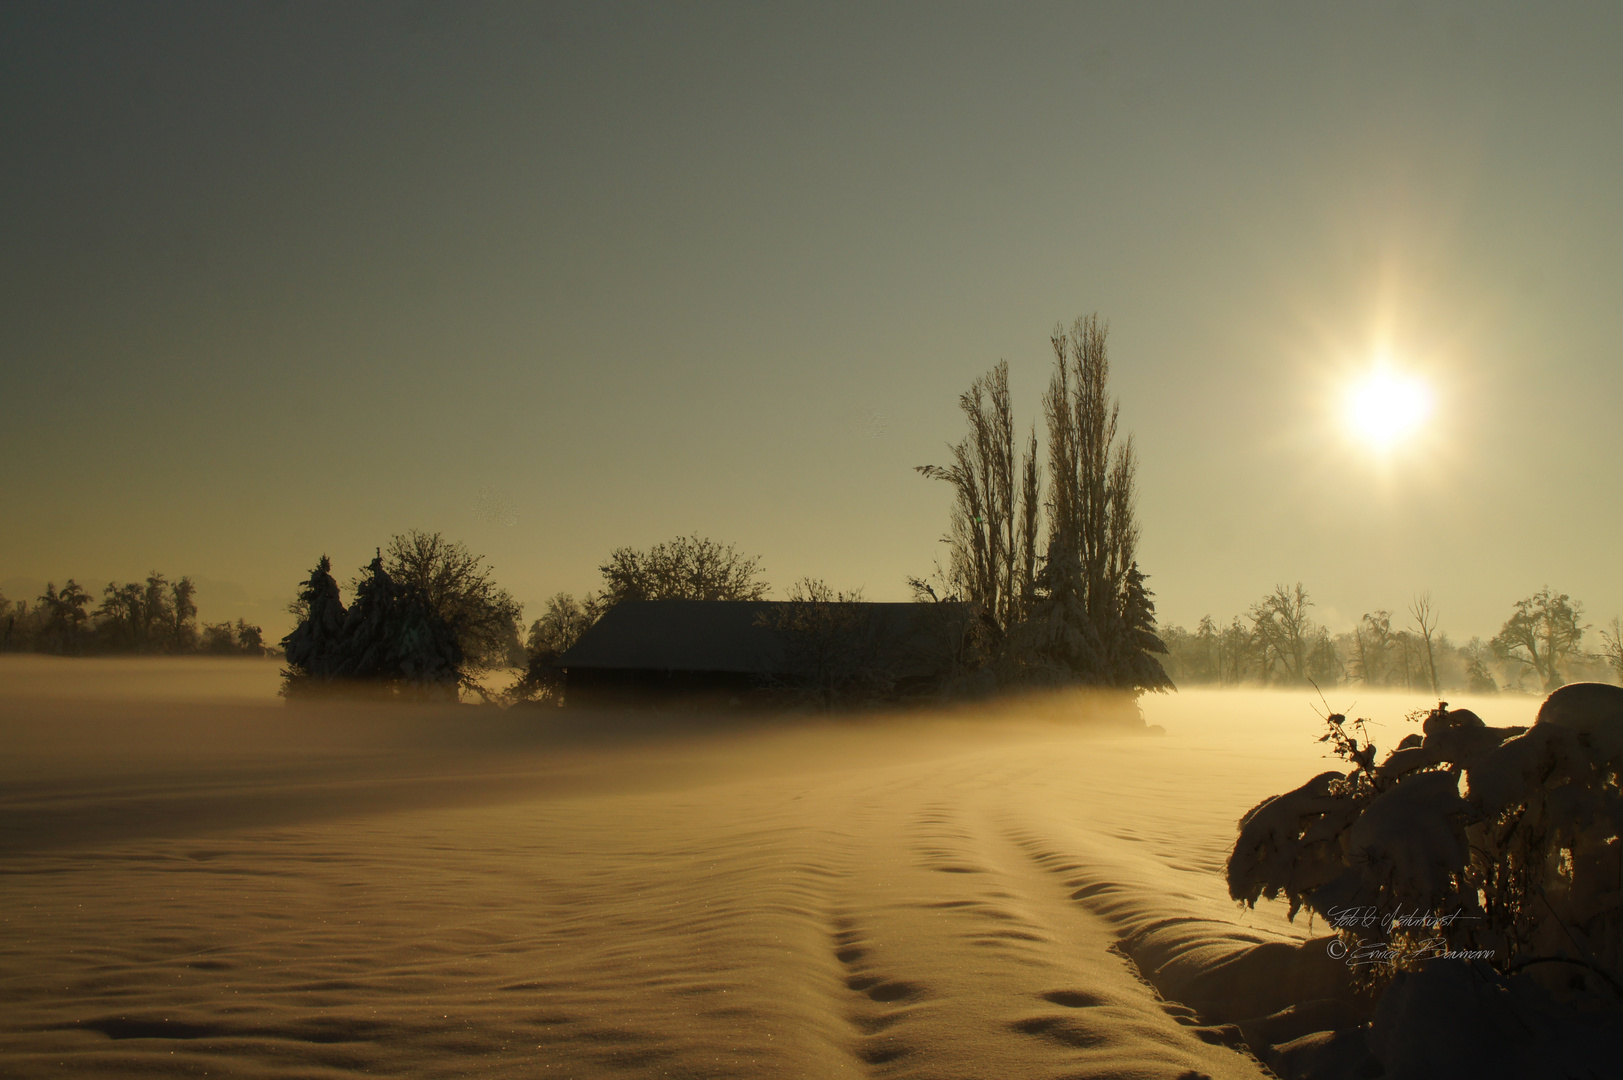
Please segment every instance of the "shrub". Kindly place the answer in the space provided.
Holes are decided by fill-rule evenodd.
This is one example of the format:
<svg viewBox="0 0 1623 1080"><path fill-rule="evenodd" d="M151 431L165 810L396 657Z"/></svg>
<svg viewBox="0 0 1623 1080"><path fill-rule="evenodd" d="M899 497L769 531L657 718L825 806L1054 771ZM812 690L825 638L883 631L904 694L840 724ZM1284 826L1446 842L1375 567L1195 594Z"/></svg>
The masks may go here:
<svg viewBox="0 0 1623 1080"><path fill-rule="evenodd" d="M1563 985L1623 990L1623 894L1620 890L1623 813L1623 687L1576 682L1549 695L1531 728L1488 726L1470 710L1450 710L1445 702L1422 714L1424 725L1378 763L1363 722L1331 714L1324 738L1351 769L1321 773L1297 789L1264 801L1245 815L1227 869L1229 895L1250 906L1260 898L1285 897L1292 917L1303 907L1325 919L1353 949L1367 945L1359 931L1372 920L1386 931L1387 963L1370 969L1379 982L1428 958L1451 955L1484 961L1502 977L1535 966L1559 968Z"/></svg>

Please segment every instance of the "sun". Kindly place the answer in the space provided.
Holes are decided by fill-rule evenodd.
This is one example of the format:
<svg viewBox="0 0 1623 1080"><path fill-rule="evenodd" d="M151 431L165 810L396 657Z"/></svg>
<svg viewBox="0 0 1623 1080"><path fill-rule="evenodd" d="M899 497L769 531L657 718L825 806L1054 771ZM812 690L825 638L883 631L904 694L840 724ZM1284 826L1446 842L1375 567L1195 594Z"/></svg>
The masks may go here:
<svg viewBox="0 0 1623 1080"><path fill-rule="evenodd" d="M1344 405L1344 417L1350 433L1376 450L1384 453L1389 452L1418 433L1431 416L1433 405L1432 391L1422 380L1394 369L1389 363L1381 362L1347 387Z"/></svg>

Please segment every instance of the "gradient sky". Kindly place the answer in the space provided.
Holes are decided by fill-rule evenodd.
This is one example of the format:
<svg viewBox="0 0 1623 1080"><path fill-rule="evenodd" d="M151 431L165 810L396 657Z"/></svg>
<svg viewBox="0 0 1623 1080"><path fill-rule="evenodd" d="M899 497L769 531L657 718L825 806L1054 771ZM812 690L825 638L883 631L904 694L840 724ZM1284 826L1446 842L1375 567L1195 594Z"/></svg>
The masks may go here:
<svg viewBox="0 0 1623 1080"><path fill-rule="evenodd" d="M1022 426L1038 417L1053 324L1093 310L1109 321L1114 386L1141 455L1142 558L1166 624L1240 612L1278 582L1303 581L1332 629L1429 589L1454 637L1494 633L1516 599L1548 584L1585 602L1596 625L1623 611L1623 196L1623 7L1584 5L490 5L457 4L7 4L0 8L0 578L8 588L72 576L93 589L155 569L202 578L205 619L246 613L282 633L282 606L323 551L347 571L396 531L439 530L484 554L533 618L552 591L590 589L607 552L697 531L759 554L778 592L805 574L891 601L941 553L950 489L913 473L963 433L955 399L976 375L1007 358ZM1381 348L1434 385L1438 410L1424 437L1383 462L1342 432L1339 388Z"/></svg>

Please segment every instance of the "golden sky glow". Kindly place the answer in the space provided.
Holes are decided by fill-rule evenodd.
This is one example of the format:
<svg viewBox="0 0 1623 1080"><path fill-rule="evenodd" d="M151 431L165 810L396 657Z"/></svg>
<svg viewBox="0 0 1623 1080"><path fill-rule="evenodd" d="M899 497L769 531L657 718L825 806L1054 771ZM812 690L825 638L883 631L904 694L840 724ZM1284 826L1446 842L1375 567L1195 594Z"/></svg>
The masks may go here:
<svg viewBox="0 0 1623 1080"><path fill-rule="evenodd" d="M533 616L553 592L594 589L607 553L698 532L757 554L777 590L804 576L896 601L941 552L949 493L915 474L964 434L957 395L1003 358L1022 427L1041 418L1053 324L1096 310L1109 323L1113 386L1140 456L1141 562L1168 623L1240 612L1279 582L1303 581L1332 627L1430 590L1456 636L1495 632L1515 600L1547 584L1585 600L1598 623L1623 610L1615 537L1622 531L1623 276L1622 8L1466 3L1157 8L1152 5L821 5L129 4L0 4L0 591L24 600L71 575L93 591L158 570L197 577L205 619L247 616L274 637L290 628L285 605L323 551L348 576L395 532L438 530L480 552ZM1549 520L1587 523L1555 539Z"/></svg>

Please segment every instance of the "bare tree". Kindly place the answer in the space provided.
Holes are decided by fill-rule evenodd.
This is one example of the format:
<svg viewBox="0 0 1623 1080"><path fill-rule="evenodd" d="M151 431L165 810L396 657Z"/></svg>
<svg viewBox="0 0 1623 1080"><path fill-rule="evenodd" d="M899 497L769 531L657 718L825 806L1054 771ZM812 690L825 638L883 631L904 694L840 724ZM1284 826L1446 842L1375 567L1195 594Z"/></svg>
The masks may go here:
<svg viewBox="0 0 1623 1080"><path fill-rule="evenodd" d="M52 583L48 583L45 591L38 599L43 611L44 623L41 629L39 645L44 646L43 651L62 653L78 653L82 649L85 625L91 618L86 608L92 597L70 577L59 591Z"/></svg>
<svg viewBox="0 0 1623 1080"><path fill-rule="evenodd" d="M230 621L202 625L200 651L211 655L260 657L266 654L262 629L239 618L234 626Z"/></svg>
<svg viewBox="0 0 1623 1080"><path fill-rule="evenodd" d="M589 592L583 601L577 601L572 594L560 592L548 599L545 613L530 625L525 647L530 654L547 653L556 656L568 650L595 622L601 613L598 598Z"/></svg>
<svg viewBox="0 0 1623 1080"><path fill-rule="evenodd" d="M1220 678L1221 672L1219 639L1221 634L1209 613L1201 618L1193 635L1194 659L1190 673L1190 681L1207 682Z"/></svg>
<svg viewBox="0 0 1623 1080"><path fill-rule="evenodd" d="M1465 671L1468 689L1471 693L1482 694L1493 694L1498 692L1499 687L1493 676L1492 667L1496 658L1490 644L1484 642L1478 637L1473 636L1459 651L1466 664Z"/></svg>
<svg viewBox="0 0 1623 1080"><path fill-rule="evenodd" d="M1430 593L1428 592L1416 597L1411 604L1410 612L1417 630L1419 640L1423 647L1423 657L1433 695L1441 695L1434 654L1434 637L1437 624L1437 615L1432 603Z"/></svg>
<svg viewBox="0 0 1623 1080"><path fill-rule="evenodd" d="M791 688L804 699L827 711L837 705L879 701L888 695L896 684L894 642L889 641L873 608L863 602L861 590L838 592L819 579L803 578L790 589L787 603L761 617L761 624L775 630L783 643L784 661Z"/></svg>
<svg viewBox="0 0 1623 1080"><path fill-rule="evenodd" d="M195 622L197 608L194 599L196 591L195 584L189 576L184 576L169 587L168 620L163 632L168 639L168 650L175 653L193 652L197 645L197 630Z"/></svg>
<svg viewBox="0 0 1623 1080"><path fill-rule="evenodd" d="M1617 678L1623 682L1623 621L1615 616L1610 624L1610 628L1601 630L1602 644L1601 657L1611 666Z"/></svg>
<svg viewBox="0 0 1623 1080"><path fill-rule="evenodd" d="M531 624L525 644L526 658L525 675L504 694L509 704L526 703L530 704L557 703L563 688L563 677L556 665L558 660L601 616L602 606L598 596L588 593L582 602L570 594L559 591L549 599L544 614Z"/></svg>
<svg viewBox="0 0 1623 1080"><path fill-rule="evenodd" d="M1311 601L1299 581L1293 588L1278 584L1274 591L1252 607L1249 613L1255 634L1264 648L1263 662L1265 677L1278 665L1284 668L1287 682L1300 683L1307 679L1308 642L1313 627L1306 614Z"/></svg>
<svg viewBox="0 0 1623 1080"><path fill-rule="evenodd" d="M1555 594L1547 587L1530 597L1516 602L1514 612L1493 640L1494 651L1505 659L1531 667L1542 680L1546 691L1552 691L1563 684L1560 668L1571 658L1577 655L1587 624L1580 625L1584 607L1565 594Z"/></svg>
<svg viewBox="0 0 1623 1080"><path fill-rule="evenodd" d="M1220 681L1233 686L1245 682L1255 656L1260 652L1257 641L1251 627L1236 615L1218 637L1218 650Z"/></svg>
<svg viewBox="0 0 1623 1080"><path fill-rule="evenodd" d="M452 627L465 664L472 669L488 669L521 662L522 652L518 637L518 622L522 609L507 591L496 585L482 557L474 555L462 544L447 540L440 534L414 530L392 537L383 563L389 577L400 587L419 591L433 614Z"/></svg>
<svg viewBox="0 0 1623 1080"><path fill-rule="evenodd" d="M1099 623L1105 623L1118 591L1116 577L1135 555L1137 532L1131 517L1133 464L1130 442L1119 450L1115 446L1120 405L1108 395L1109 362L1106 346L1107 328L1093 315L1077 319L1068 335L1057 325L1051 337L1057 363L1044 403L1048 423L1051 482L1049 544L1076 553L1082 573L1081 590L1088 612ZM1123 480L1128 485L1124 492L1115 486Z"/></svg>
<svg viewBox="0 0 1623 1080"><path fill-rule="evenodd" d="M1017 572L1022 591L1019 606L1022 617L1030 611L1035 598L1035 581L1037 565L1037 540L1042 506L1037 437L1034 426L1029 432L1027 448L1023 457L1021 492L1021 520L1018 534L1021 542Z"/></svg>
<svg viewBox="0 0 1623 1080"><path fill-rule="evenodd" d="M183 620L177 620L173 610L170 584L160 572L153 570L144 583L134 582L121 585L112 581L105 587L103 602L96 610L97 632L105 647L115 651L142 652L160 651L168 644L172 624L183 624ZM189 605L190 591L183 598Z"/></svg>
<svg viewBox="0 0 1623 1080"><path fill-rule="evenodd" d="M744 556L733 547L709 539L690 536L655 545L644 552L625 547L614 550L600 568L604 581L602 604L605 609L623 601L653 599L758 600L764 597L770 586L760 577L760 558Z"/></svg>
<svg viewBox="0 0 1623 1080"><path fill-rule="evenodd" d="M1029 433L1018 469L1005 362L977 380L959 401L970 423L970 434L953 448L952 466L922 466L919 473L953 483L957 496L947 541L953 549L949 569L936 575L943 587L910 578L916 598L963 600L978 612L979 629L965 636L966 654L984 657L980 674L1001 681L1048 683L1082 682L1134 690L1169 688L1170 682L1156 655L1167 652L1155 629L1154 606L1136 563L1136 460L1130 436L1117 442L1119 408L1108 392L1107 328L1094 314L1052 331L1055 369L1043 401L1048 439L1049 485L1046 550L1039 569L1037 538L1042 497L1035 428Z"/></svg>
<svg viewBox="0 0 1623 1080"><path fill-rule="evenodd" d="M1353 631L1353 656L1350 663L1350 677L1371 686L1384 685L1389 681L1389 654L1394 639L1390 627L1390 613L1384 610L1376 610L1363 616Z"/></svg>
<svg viewBox="0 0 1623 1080"><path fill-rule="evenodd" d="M1405 630L1400 630L1392 635L1392 642L1395 647L1397 677L1394 681L1406 690L1414 689L1415 676L1421 667L1418 644L1413 635Z"/></svg>
<svg viewBox="0 0 1623 1080"><path fill-rule="evenodd" d="M1220 633L1211 615L1202 616L1194 632L1175 625L1161 630L1159 636L1167 647L1169 655L1168 674L1180 683L1197 684L1214 682L1220 680L1219 643Z"/></svg>
<svg viewBox="0 0 1623 1080"><path fill-rule="evenodd" d="M977 379L958 401L969 423L969 434L951 449L952 466L919 466L916 472L952 484L956 496L947 537L951 552L947 577L950 592L974 605L998 639L1022 619L1033 594L1036 558L1036 535L1040 496L1034 428L1018 468L1006 361L1000 361L991 371Z"/></svg>
<svg viewBox="0 0 1623 1080"><path fill-rule="evenodd" d="M1344 669L1333 642L1327 630L1322 625L1314 628L1307 656L1307 674L1309 679L1319 687L1333 686L1341 680Z"/></svg>

